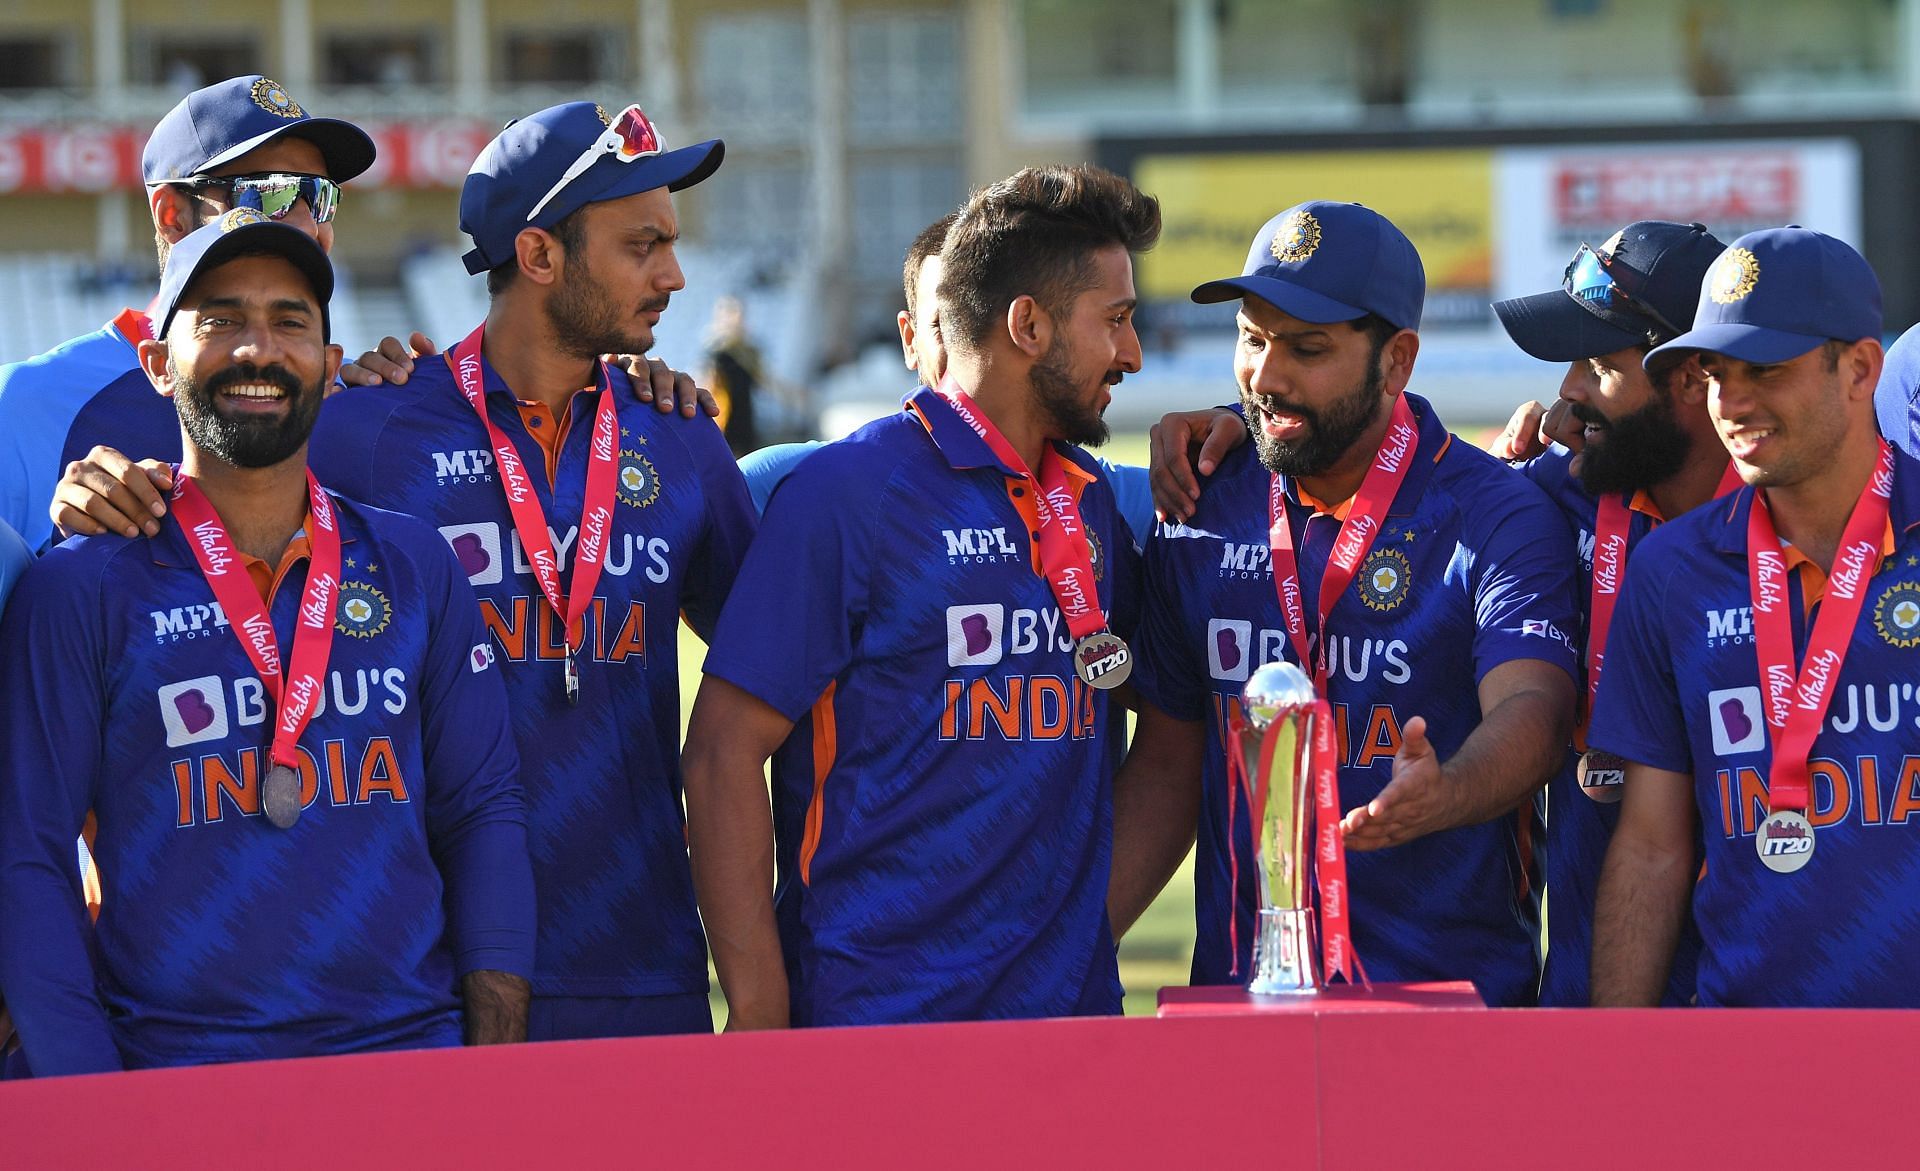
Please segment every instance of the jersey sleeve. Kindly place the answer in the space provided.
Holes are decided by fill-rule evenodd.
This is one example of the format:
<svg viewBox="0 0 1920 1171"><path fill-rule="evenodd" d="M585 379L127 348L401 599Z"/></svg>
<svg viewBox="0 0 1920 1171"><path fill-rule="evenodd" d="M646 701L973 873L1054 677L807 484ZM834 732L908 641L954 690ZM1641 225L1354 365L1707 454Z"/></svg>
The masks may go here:
<svg viewBox="0 0 1920 1171"><path fill-rule="evenodd" d="M817 441L773 445L760 449L738 459L738 467L744 478L757 514L763 514L774 491L804 458L823 445Z"/></svg>
<svg viewBox="0 0 1920 1171"><path fill-rule="evenodd" d="M1133 684L1142 697L1165 713L1181 720L1198 720L1204 717L1208 690L1205 667L1179 598L1183 597L1178 571L1178 542L1187 538L1167 535L1171 530L1186 531L1183 527L1158 525L1148 537L1141 563L1142 602Z"/></svg>
<svg viewBox="0 0 1920 1171"><path fill-rule="evenodd" d="M315 476L328 488L356 501L380 494L370 490L381 467L377 454L380 439L399 405L394 396L401 393L400 388L380 387L347 388L328 397L320 409L309 441L308 462Z"/></svg>
<svg viewBox="0 0 1920 1171"><path fill-rule="evenodd" d="M420 689L423 761L426 771L429 844L445 883L457 971L495 970L530 979L534 970L535 900L519 761L504 682L474 594L449 545L424 526L412 538L430 616L424 678Z"/></svg>
<svg viewBox="0 0 1920 1171"><path fill-rule="evenodd" d="M123 1067L96 986L75 844L95 794L106 728L105 653L98 584L72 571L74 553L59 549L24 575L0 626L0 790L0 984L35 1075L44 1076L112 1071Z"/></svg>
<svg viewBox="0 0 1920 1171"><path fill-rule="evenodd" d="M887 494L873 483L873 473L830 447L795 471L785 489L772 500L716 626L703 670L747 691L792 720L798 720L853 659L857 635L867 613L871 550L868 532Z"/></svg>
<svg viewBox="0 0 1920 1171"><path fill-rule="evenodd" d="M1582 678L1575 638L1579 625L1578 562L1575 544L1562 515L1540 491L1516 473L1501 471L1505 489L1518 498L1510 507L1486 519L1474 541L1473 601L1475 612L1474 661L1476 685L1496 667L1514 660L1540 660L1559 666L1580 687Z"/></svg>
<svg viewBox="0 0 1920 1171"><path fill-rule="evenodd" d="M734 461L718 426L703 417L679 421L680 426L697 429L686 441L701 479L707 513L701 539L690 561L681 598L682 609L695 632L709 642L758 527L759 514L738 465Z"/></svg>
<svg viewBox="0 0 1920 1171"><path fill-rule="evenodd" d="M1604 648L1604 663L1588 734L1589 745L1636 763L1682 773L1692 772L1691 750L1680 701L1666 622L1666 597L1672 572L1663 566L1661 533L1657 530L1630 556L1618 608Z"/></svg>
<svg viewBox="0 0 1920 1171"><path fill-rule="evenodd" d="M1111 463L1096 457L1103 476L1111 487L1121 516L1130 532L1135 549L1142 548L1147 535L1152 531L1155 521L1155 512L1148 469L1131 465Z"/></svg>

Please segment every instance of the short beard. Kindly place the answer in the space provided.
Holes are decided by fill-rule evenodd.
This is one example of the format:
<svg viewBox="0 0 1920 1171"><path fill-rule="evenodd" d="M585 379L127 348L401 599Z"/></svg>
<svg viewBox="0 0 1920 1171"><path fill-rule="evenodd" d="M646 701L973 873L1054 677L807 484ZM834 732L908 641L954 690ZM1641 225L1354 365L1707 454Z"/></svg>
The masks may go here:
<svg viewBox="0 0 1920 1171"><path fill-rule="evenodd" d="M1573 408L1574 417L1603 426L1604 434L1598 443L1588 443L1583 450L1578 478L1584 489L1596 495L1640 491L1664 482L1682 469L1690 452L1692 438L1680 428L1669 394L1657 388L1651 399L1640 408L1610 422L1589 406L1577 403Z"/></svg>
<svg viewBox="0 0 1920 1171"><path fill-rule="evenodd" d="M1289 403L1284 406L1287 413L1301 415L1309 425L1308 435L1298 441L1283 441L1267 436L1256 413L1268 403L1267 397L1242 390L1242 400L1258 458L1273 473L1299 478L1323 474L1339 462L1377 419L1381 409L1384 378L1376 353L1368 364L1366 377L1355 389L1320 411Z"/></svg>
<svg viewBox="0 0 1920 1171"><path fill-rule="evenodd" d="M584 251L570 252L561 278L544 307L559 350L568 357L589 360L611 354L644 354L652 346L652 338L642 339L627 322L626 315L594 285ZM641 310L664 311L669 299L664 296L637 308Z"/></svg>
<svg viewBox="0 0 1920 1171"><path fill-rule="evenodd" d="M247 363L229 367L212 374L203 386L178 367L170 355L169 366L175 386L174 401L184 429L196 450L232 467L261 468L277 465L297 453L309 438L324 396L322 380L304 388L294 374L278 364L260 368ZM287 394L291 409L282 419L251 419L227 415L218 408L217 396L229 385L259 381L277 386Z"/></svg>
<svg viewBox="0 0 1920 1171"><path fill-rule="evenodd" d="M1071 374L1071 355L1064 338L1056 336L1048 351L1030 370L1029 379L1036 401L1051 424L1056 438L1083 447L1098 447L1106 442L1111 432L1100 412L1082 401L1081 392Z"/></svg>

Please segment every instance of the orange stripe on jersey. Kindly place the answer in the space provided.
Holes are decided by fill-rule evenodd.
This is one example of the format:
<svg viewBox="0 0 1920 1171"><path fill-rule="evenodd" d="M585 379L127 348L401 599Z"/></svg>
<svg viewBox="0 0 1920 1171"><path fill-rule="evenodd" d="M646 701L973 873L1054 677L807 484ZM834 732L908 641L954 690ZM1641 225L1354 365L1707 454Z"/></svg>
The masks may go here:
<svg viewBox="0 0 1920 1171"><path fill-rule="evenodd" d="M829 683L827 689L813 707L811 713L815 778L812 796L807 812L804 834L799 857L800 873L803 884L810 885L812 860L818 848L822 829L824 789L827 777L834 764L837 753L837 732L833 707L836 683Z"/></svg>

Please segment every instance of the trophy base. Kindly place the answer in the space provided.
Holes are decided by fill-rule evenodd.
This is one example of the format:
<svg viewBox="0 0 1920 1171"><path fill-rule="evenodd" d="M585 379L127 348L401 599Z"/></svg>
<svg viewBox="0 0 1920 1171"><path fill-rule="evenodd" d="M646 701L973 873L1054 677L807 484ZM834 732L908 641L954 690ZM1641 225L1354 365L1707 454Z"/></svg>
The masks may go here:
<svg viewBox="0 0 1920 1171"><path fill-rule="evenodd" d="M1157 1015L1161 1017L1264 1015L1275 1013L1343 1014L1446 1010L1484 1010L1486 1006L1470 981L1411 983L1377 983L1365 988L1337 983L1322 990L1319 996L1258 996L1234 986L1166 987L1159 992Z"/></svg>
<svg viewBox="0 0 1920 1171"><path fill-rule="evenodd" d="M1253 975L1246 986L1247 993L1260 996L1285 995L1313 995L1319 991L1313 960L1313 935L1309 926L1310 911L1304 908L1263 908L1258 911L1258 929L1252 953Z"/></svg>

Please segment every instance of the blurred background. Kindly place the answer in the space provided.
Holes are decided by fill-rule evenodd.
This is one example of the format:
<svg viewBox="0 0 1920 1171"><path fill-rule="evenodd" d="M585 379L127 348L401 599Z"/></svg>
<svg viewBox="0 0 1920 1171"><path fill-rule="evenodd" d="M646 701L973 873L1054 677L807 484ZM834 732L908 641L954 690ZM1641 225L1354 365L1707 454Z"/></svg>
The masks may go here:
<svg viewBox="0 0 1920 1171"><path fill-rule="evenodd" d="M456 192L473 156L506 120L563 100L644 105L671 146L721 136L729 152L717 177L677 196L688 284L665 316L656 353L684 370L707 372L722 349L761 387L753 409L763 440L841 434L893 408L910 383L895 341L902 253L914 235L980 185L1031 162L1094 160L1129 175L1163 201L1165 234L1139 265L1146 367L1115 395L1113 457L1144 462L1146 425L1167 410L1231 400L1232 307L1188 304L1195 282L1239 272L1254 233L1273 213L1306 198L1358 199L1392 217L1422 250L1430 285L1415 383L1457 428L1503 421L1516 401L1553 396L1561 371L1524 357L1498 329L1487 302L1555 287L1572 252L1639 218L1704 222L1726 241L1751 228L1801 222L1860 245L1883 278L1890 335L1919 318L1920 0L965 0L0 0L0 361L16 361L94 328L153 295L156 262L138 162L147 129L189 90L232 75L267 73L313 113L360 121L379 142L380 162L345 192L334 257L344 272L333 320L349 355L417 328L445 346L465 335L485 312L484 282L461 269ZM1130 1011L1149 1011L1158 985L1184 983L1192 936L1191 878L1183 873L1122 947ZM681 651L687 697L696 684L702 648L689 634Z"/></svg>
<svg viewBox="0 0 1920 1171"><path fill-rule="evenodd" d="M418 327L443 344L465 334L484 312L483 282L458 266L457 188L473 156L504 120L565 99L644 105L672 144L718 135L729 149L718 178L680 195L689 286L668 312L657 353L686 369L705 369L719 299L733 295L760 360L763 435L840 434L892 406L907 384L893 339L901 255L912 235L978 185L1033 161L1094 160L1129 174L1164 201L1166 234L1140 266L1147 369L1115 398L1116 429L1138 429L1167 409L1228 399L1231 308L1187 305L1192 283L1239 270L1253 232L1274 212L1307 197L1358 199L1393 217L1422 249L1431 281L1417 383L1456 423L1501 419L1515 400L1551 394L1559 378L1506 343L1486 306L1489 299L1553 287L1573 249L1639 217L1702 221L1726 239L1752 227L1798 221L1860 244L1885 280L1890 332L1920 317L1912 195L1920 162L1920 0L1019 0L73 0L66 4L0 0L0 361L20 359L92 328L151 295L155 261L137 164L146 129L189 89L229 76L263 71L313 112L361 121L380 142L380 164L347 188L335 255L348 274L334 316L349 353Z"/></svg>

